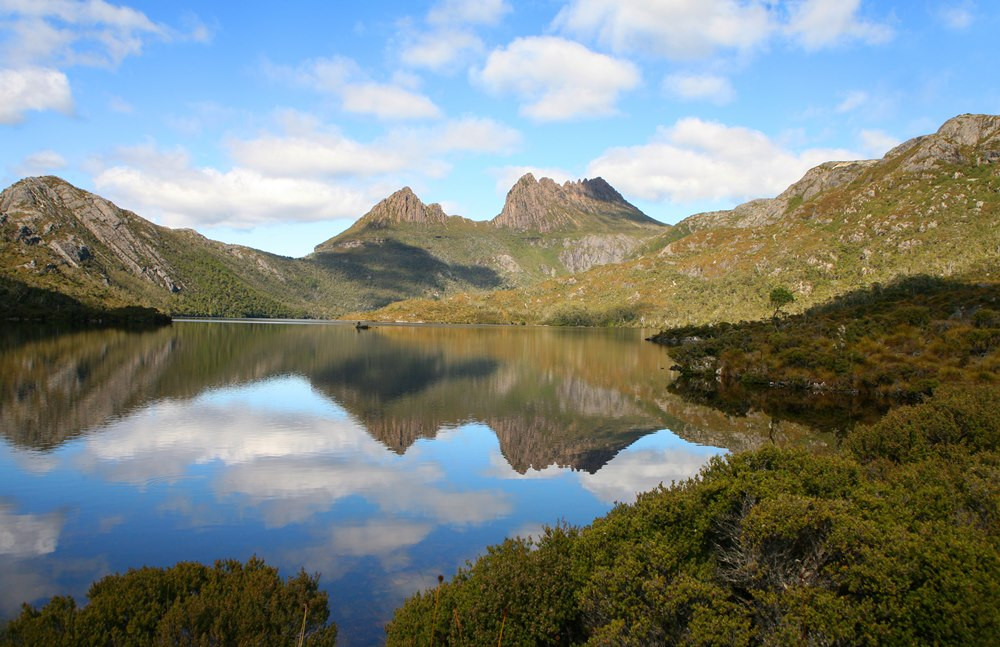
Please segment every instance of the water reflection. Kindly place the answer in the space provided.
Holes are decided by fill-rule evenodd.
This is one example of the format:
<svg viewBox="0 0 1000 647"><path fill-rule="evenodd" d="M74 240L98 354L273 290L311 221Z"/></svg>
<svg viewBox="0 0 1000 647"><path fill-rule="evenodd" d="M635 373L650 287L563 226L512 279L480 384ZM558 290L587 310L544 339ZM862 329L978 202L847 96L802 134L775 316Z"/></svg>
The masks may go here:
<svg viewBox="0 0 1000 647"><path fill-rule="evenodd" d="M171 327L142 333L91 331L61 335L19 334L0 341L0 429L7 442L0 449L0 576L4 583L0 606L7 615L22 601L68 592L81 599L92 579L138 565L258 555L288 571L321 571L345 645L379 642L382 625L402 599L510 534L537 534L546 522L587 523L617 501L631 501L637 492L691 476L715 453L777 441L822 444L823 439L789 422L777 434L766 416L735 416L683 400L667 391L669 358L661 348L640 343L637 332L486 328L383 327L361 333L348 326L178 323Z"/></svg>

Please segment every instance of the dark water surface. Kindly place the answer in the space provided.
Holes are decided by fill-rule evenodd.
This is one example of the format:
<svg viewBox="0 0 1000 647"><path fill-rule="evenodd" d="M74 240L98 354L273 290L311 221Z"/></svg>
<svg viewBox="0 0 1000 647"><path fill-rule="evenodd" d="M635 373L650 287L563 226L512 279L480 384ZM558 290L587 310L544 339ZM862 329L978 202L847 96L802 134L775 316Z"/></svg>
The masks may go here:
<svg viewBox="0 0 1000 647"><path fill-rule="evenodd" d="M667 390L672 362L662 347L642 342L640 332L534 328L380 327L365 331L334 324L179 322L150 332L88 331L61 334L8 328L0 336L0 617L12 616L22 601L39 602L55 594L70 593L82 603L89 584L103 575L137 566L260 556L287 574L320 571L343 645L379 644L384 623L405 597L445 576L506 536L537 534L545 523L585 524L638 492L693 475L712 455L773 442L824 448L832 437L752 411L740 416L685 401Z"/></svg>

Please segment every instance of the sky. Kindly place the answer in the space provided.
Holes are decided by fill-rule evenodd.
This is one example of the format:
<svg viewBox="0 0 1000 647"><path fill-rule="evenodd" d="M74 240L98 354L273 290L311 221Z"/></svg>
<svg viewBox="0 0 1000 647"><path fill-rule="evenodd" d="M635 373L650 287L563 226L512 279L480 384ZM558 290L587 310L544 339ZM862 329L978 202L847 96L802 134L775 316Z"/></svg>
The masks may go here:
<svg viewBox="0 0 1000 647"><path fill-rule="evenodd" d="M299 258L352 224L380 200L407 185L426 203L440 202L447 213L483 221L500 213L506 192L526 171L563 181L601 175L648 215L670 224L699 211L729 208L754 197L774 197L811 167L828 160L877 158L907 138L933 132L946 120L960 113L1000 113L995 44L1000 28L1000 0L640 0L220 1L0 0L0 184L7 186L26 176L57 175L165 227L191 227L208 237Z"/></svg>

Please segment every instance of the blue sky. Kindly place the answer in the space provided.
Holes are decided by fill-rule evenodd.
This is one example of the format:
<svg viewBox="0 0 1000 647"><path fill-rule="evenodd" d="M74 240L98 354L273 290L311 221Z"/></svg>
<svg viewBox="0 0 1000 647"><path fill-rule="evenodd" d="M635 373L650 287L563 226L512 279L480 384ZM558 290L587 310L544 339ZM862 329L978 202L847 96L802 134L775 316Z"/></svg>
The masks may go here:
<svg viewBox="0 0 1000 647"><path fill-rule="evenodd" d="M650 216L671 223L696 212L777 194L810 167L825 160L879 157L901 140L934 131L944 120L964 112L1000 113L995 44L1000 28L1000 4L995 0L500 0L231 2L64 0L0 0L0 182L6 186L27 175L56 174L162 225L194 228L209 237L297 257L347 227L379 200L404 185L453 214L488 220L500 211L506 191L524 171L564 180L601 175Z"/></svg>

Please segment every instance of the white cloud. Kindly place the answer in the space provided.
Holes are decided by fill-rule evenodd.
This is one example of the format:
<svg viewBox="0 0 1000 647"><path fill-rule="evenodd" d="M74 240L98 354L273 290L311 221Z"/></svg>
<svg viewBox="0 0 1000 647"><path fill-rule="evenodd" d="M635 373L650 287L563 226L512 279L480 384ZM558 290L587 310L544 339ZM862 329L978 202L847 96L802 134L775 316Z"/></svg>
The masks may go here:
<svg viewBox="0 0 1000 647"><path fill-rule="evenodd" d="M616 104L619 94L635 87L640 81L639 69L630 62L594 52L575 42L555 37L530 37L516 39L505 48L497 49L490 54L483 68L473 75L475 80L490 92L498 94L512 93L522 100L521 113L540 122L606 115L616 112Z"/></svg>
<svg viewBox="0 0 1000 647"><path fill-rule="evenodd" d="M231 156L240 165L265 174L309 177L322 176L363 176L403 170L412 160L400 153L365 145L334 132L326 133L313 132L308 134L287 136L265 135L251 140L233 140L228 145Z"/></svg>
<svg viewBox="0 0 1000 647"><path fill-rule="evenodd" d="M45 175L66 167L67 163L64 157L55 151L49 150L42 150L27 156L17 167L18 174L25 176Z"/></svg>
<svg viewBox="0 0 1000 647"><path fill-rule="evenodd" d="M881 157L891 149L901 143L899 139L879 130L862 130L860 133L861 144L864 151L868 153L870 157Z"/></svg>
<svg viewBox="0 0 1000 647"><path fill-rule="evenodd" d="M674 74L665 78L664 87L668 92L682 99L689 100L706 100L720 105L728 103L733 100L735 93L731 84L727 78L713 75Z"/></svg>
<svg viewBox="0 0 1000 647"><path fill-rule="evenodd" d="M351 526L337 526L331 532L331 542L328 548L338 555L359 556L386 555L420 543L429 535L433 528L429 523L418 523L396 520L374 520L363 525Z"/></svg>
<svg viewBox="0 0 1000 647"><path fill-rule="evenodd" d="M431 126L396 126L370 142L354 140L305 113L286 109L276 113L277 130L251 137L226 139L225 146L234 165L230 168L195 167L185 150L163 151L149 145L118 149L113 156L96 163L94 185L111 199L167 226L247 228L274 223L311 222L340 218L355 218L400 183L400 176L443 177L451 171L449 156L471 154L506 154L521 146L520 132L490 119L470 117L439 122Z"/></svg>
<svg viewBox="0 0 1000 647"><path fill-rule="evenodd" d="M385 145L397 148L409 148L415 157L420 153L441 153L458 152L503 154L512 152L521 146L522 140L521 132L488 118L466 117L445 122L430 128L396 129L388 133L384 139Z"/></svg>
<svg viewBox="0 0 1000 647"><path fill-rule="evenodd" d="M432 24L472 24L493 25L500 21L504 14L510 11L510 7L505 0L439 0L429 11L427 15L427 21Z"/></svg>
<svg viewBox="0 0 1000 647"><path fill-rule="evenodd" d="M852 111L866 104L869 100L869 95L865 91L855 90L854 91L848 92L844 99L836 106L836 112L840 113L844 113Z"/></svg>
<svg viewBox="0 0 1000 647"><path fill-rule="evenodd" d="M334 57L307 60L295 67L284 66L265 61L261 65L265 75L278 82L289 82L316 92L338 96L345 111L362 114L368 114L380 119L391 120L430 119L441 117L441 110L427 97L401 85L374 82L367 79L357 63L345 57Z"/></svg>
<svg viewBox="0 0 1000 647"><path fill-rule="evenodd" d="M231 140L228 145L232 158L241 165L269 175L362 177L406 171L434 175L448 171L447 164L432 157L454 153L508 153L520 146L522 139L518 131L487 118L470 117L442 122L430 127L396 127L371 143L362 143L345 137L336 129L324 128L313 116L286 109L277 115L284 131L282 135L268 134L249 140Z"/></svg>
<svg viewBox="0 0 1000 647"><path fill-rule="evenodd" d="M573 174L562 169L550 167L546 168L534 166L506 166L491 170L491 173L497 178L496 187L498 194L505 195L518 180L529 172L537 179L544 177L550 178L558 183L562 183L576 178Z"/></svg>
<svg viewBox="0 0 1000 647"><path fill-rule="evenodd" d="M837 159L856 159L862 156L854 152L840 149L810 149L797 153L782 148L761 132L741 127L734 127L695 118L678 120L671 128L661 127L649 143L636 146L611 148L589 164L588 176L602 176L625 194L652 201L691 202L701 200L724 200L731 201L776 195L800 178L808 169L822 162Z"/></svg>
<svg viewBox="0 0 1000 647"><path fill-rule="evenodd" d="M595 37L598 42L617 51L635 51L648 52L674 59L688 59L708 56L721 49L746 50L763 42L772 31L771 18L764 2L731 0L574 0L555 17L554 25L562 31L586 38Z"/></svg>
<svg viewBox="0 0 1000 647"><path fill-rule="evenodd" d="M789 18L785 30L789 36L807 50L814 50L836 45L847 40L859 40L871 44L883 43L891 39L893 35L891 28L886 25L859 19L857 15L861 0L803 0L789 5Z"/></svg>
<svg viewBox="0 0 1000 647"><path fill-rule="evenodd" d="M837 45L849 40L858 40L868 43L880 43L892 38L893 32L887 25L858 18L861 0L573 0L557 16L552 24L557 30L583 38L591 38L616 51L633 51L679 59L705 58L721 52L732 51L745 52L765 45L775 37L783 35L806 49L817 49Z"/></svg>
<svg viewBox="0 0 1000 647"><path fill-rule="evenodd" d="M102 0L89 0L82 2L71 0L5 0L0 6L10 18L2 25L11 35L1 55L5 59L19 62L36 61L54 61L65 65L117 66L125 57L141 53L145 40L152 37L168 40L174 36L169 28L155 23L140 11L124 6L114 5Z"/></svg>
<svg viewBox="0 0 1000 647"><path fill-rule="evenodd" d="M63 523L63 517L57 513L44 516L34 515L17 515L8 505L0 505L0 556L28 557L51 554L56 550Z"/></svg>
<svg viewBox="0 0 1000 647"><path fill-rule="evenodd" d="M971 26L974 20L973 7L975 6L970 2L965 2L957 5L953 3L942 7L939 11L939 15L945 26L954 30L964 30Z"/></svg>
<svg viewBox="0 0 1000 647"><path fill-rule="evenodd" d="M426 68L434 70L444 70L469 52L480 52L483 48L482 40L472 32L464 29L449 28L433 31L420 33L409 37L400 54L401 61L408 66Z"/></svg>
<svg viewBox="0 0 1000 647"><path fill-rule="evenodd" d="M28 67L16 69L0 69L0 124L15 124L23 120L25 111L55 110L70 115L73 111L73 102L68 79L65 74L55 69L38 67Z"/></svg>
<svg viewBox="0 0 1000 647"><path fill-rule="evenodd" d="M306 178L270 176L253 169L237 167L227 171L194 167L183 150L165 153L149 147L119 150L121 162L104 168L94 178L95 188L111 199L165 225L176 227L219 226L241 228L272 222L305 222L339 218L353 218L366 211L377 196L364 188L345 183L335 183Z"/></svg>
<svg viewBox="0 0 1000 647"><path fill-rule="evenodd" d="M627 450L617 456L595 474L579 473L580 484L604 502L609 504L617 502L632 503L638 493L648 491L661 484L668 485L674 481L683 481L696 475L712 455L722 451L713 448L692 446L691 448L679 448Z"/></svg>
<svg viewBox="0 0 1000 647"><path fill-rule="evenodd" d="M440 72L453 68L470 54L480 54L484 48L482 40L474 31L474 27L496 25L511 8L505 0L441 0L430 8L425 18L427 28L414 30L403 28L401 38L400 60L404 65L428 69Z"/></svg>
<svg viewBox="0 0 1000 647"><path fill-rule="evenodd" d="M439 108L427 97L396 86L368 82L370 83L348 84L342 88L342 106L345 111L363 114L369 114L381 119L395 120L402 119L419 119L438 118L442 114Z"/></svg>

